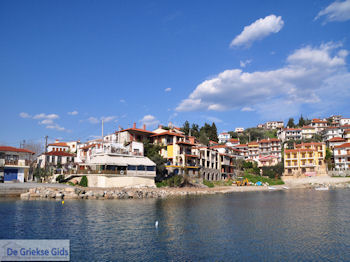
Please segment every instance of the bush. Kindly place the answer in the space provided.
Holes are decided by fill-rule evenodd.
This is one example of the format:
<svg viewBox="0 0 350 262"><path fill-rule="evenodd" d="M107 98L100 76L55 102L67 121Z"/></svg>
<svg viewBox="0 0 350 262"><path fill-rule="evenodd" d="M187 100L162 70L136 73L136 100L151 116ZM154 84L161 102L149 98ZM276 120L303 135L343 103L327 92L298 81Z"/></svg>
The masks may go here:
<svg viewBox="0 0 350 262"><path fill-rule="evenodd" d="M214 185L211 181L205 180L203 180L203 184L211 188L215 186Z"/></svg>
<svg viewBox="0 0 350 262"><path fill-rule="evenodd" d="M88 185L88 180L86 176L83 176L81 179L80 183L79 184L80 186L87 187Z"/></svg>
<svg viewBox="0 0 350 262"><path fill-rule="evenodd" d="M178 175L176 175L168 179L164 180L160 182L157 182L156 185L158 187L178 187L182 184L183 180L182 176Z"/></svg>
<svg viewBox="0 0 350 262"><path fill-rule="evenodd" d="M56 181L60 183L62 183L64 180L64 176L63 175L59 175L56 177Z"/></svg>

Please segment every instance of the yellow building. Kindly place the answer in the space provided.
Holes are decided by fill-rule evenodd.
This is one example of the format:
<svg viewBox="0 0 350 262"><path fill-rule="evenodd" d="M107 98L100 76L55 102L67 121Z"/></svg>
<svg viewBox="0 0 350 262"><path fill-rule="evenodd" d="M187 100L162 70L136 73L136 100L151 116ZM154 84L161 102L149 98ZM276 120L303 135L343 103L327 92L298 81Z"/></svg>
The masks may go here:
<svg viewBox="0 0 350 262"><path fill-rule="evenodd" d="M322 175L326 174L325 156L326 152L326 147L324 143L304 143L296 145L294 149L286 149L284 152L284 177L298 177L311 176Z"/></svg>

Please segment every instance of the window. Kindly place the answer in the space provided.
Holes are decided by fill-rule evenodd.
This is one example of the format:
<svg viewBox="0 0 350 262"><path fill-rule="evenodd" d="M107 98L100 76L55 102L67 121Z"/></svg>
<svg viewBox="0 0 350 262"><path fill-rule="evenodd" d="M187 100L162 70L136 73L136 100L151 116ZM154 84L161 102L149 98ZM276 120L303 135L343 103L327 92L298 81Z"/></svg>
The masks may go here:
<svg viewBox="0 0 350 262"><path fill-rule="evenodd" d="M148 171L155 171L155 166L147 166L146 169Z"/></svg>
<svg viewBox="0 0 350 262"><path fill-rule="evenodd" d="M137 167L137 170L140 171L145 171L145 166L141 165Z"/></svg>
<svg viewBox="0 0 350 262"><path fill-rule="evenodd" d="M136 170L136 166L129 165L128 168L128 170Z"/></svg>

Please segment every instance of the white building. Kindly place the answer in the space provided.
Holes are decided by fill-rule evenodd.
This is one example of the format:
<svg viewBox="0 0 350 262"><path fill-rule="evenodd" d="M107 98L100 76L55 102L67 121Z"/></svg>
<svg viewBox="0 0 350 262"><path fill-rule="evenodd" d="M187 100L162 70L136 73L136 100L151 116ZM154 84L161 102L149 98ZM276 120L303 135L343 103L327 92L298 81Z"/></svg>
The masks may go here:
<svg viewBox="0 0 350 262"><path fill-rule="evenodd" d="M285 128L287 129L283 129L277 132L277 135L278 137L282 142L290 140L301 140L302 138L302 129L290 128Z"/></svg>
<svg viewBox="0 0 350 262"><path fill-rule="evenodd" d="M243 127L239 127L235 128L235 131L233 132L239 133L243 133L244 129Z"/></svg>
<svg viewBox="0 0 350 262"><path fill-rule="evenodd" d="M279 129L284 128L284 122L282 121L269 121L265 123L264 126L265 129Z"/></svg>
<svg viewBox="0 0 350 262"><path fill-rule="evenodd" d="M339 124L342 126L346 125L350 125L350 118L342 118L339 120Z"/></svg>
<svg viewBox="0 0 350 262"><path fill-rule="evenodd" d="M349 170L350 168L350 143L344 143L344 144L334 147L333 153L334 151L334 157L335 169L340 170Z"/></svg>
<svg viewBox="0 0 350 262"><path fill-rule="evenodd" d="M344 144L347 141L344 138L340 137L336 137L329 139L326 144L328 145L326 146L332 149L337 146Z"/></svg>
<svg viewBox="0 0 350 262"><path fill-rule="evenodd" d="M24 182L28 175L30 164L30 160L31 156L35 154L35 153L29 150L21 148L17 148L6 146L0 146L0 176L4 182L10 182L15 181Z"/></svg>
<svg viewBox="0 0 350 262"><path fill-rule="evenodd" d="M333 138L338 137L342 137L343 133L343 130L341 128L337 127L327 127L321 132L323 140L326 141L327 141Z"/></svg>
<svg viewBox="0 0 350 262"><path fill-rule="evenodd" d="M313 137L316 133L316 128L311 126L304 126L300 129L302 129L302 138L305 139L309 139L313 138Z"/></svg>
<svg viewBox="0 0 350 262"><path fill-rule="evenodd" d="M219 143L226 143L231 137L229 133L225 132L221 133L218 135Z"/></svg>

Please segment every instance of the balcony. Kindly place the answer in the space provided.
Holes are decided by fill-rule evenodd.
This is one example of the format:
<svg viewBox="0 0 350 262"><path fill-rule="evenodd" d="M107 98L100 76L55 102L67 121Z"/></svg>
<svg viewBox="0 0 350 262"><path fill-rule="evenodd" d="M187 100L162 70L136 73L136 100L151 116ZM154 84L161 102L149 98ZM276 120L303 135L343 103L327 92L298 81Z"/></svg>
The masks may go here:
<svg viewBox="0 0 350 262"><path fill-rule="evenodd" d="M26 167L30 166L30 161L28 160L3 160L1 164L1 161L0 163L0 167L2 163L5 167L6 166L21 167Z"/></svg>

